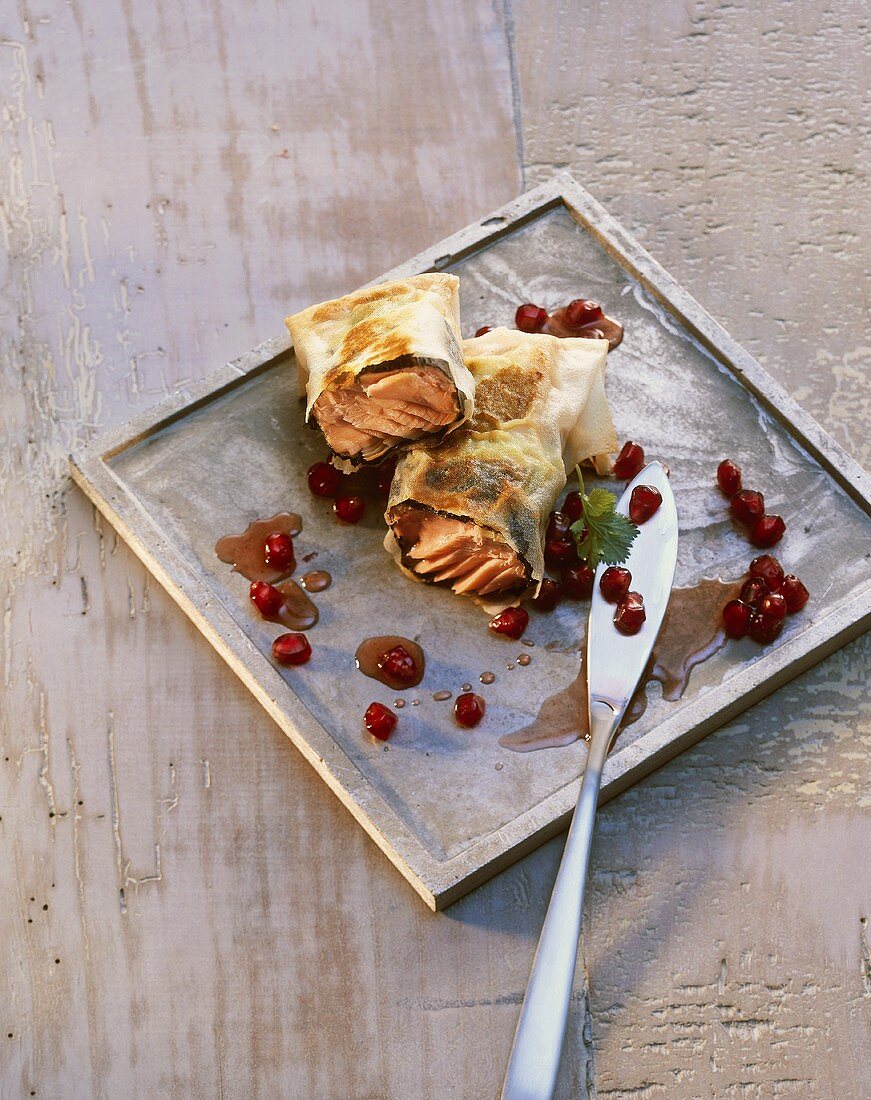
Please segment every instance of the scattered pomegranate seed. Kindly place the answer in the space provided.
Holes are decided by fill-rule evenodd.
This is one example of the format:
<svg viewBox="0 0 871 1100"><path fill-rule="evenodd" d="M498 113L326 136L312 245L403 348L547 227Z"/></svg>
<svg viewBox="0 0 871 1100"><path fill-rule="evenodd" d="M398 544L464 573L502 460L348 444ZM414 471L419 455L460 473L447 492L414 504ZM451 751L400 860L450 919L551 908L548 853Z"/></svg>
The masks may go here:
<svg viewBox="0 0 871 1100"><path fill-rule="evenodd" d="M394 713L381 703L373 701L366 710L364 716L364 724L369 733L376 738L383 741L389 738L397 723L397 719Z"/></svg>
<svg viewBox="0 0 871 1100"><path fill-rule="evenodd" d="M743 583L740 593L740 599L754 608L756 608L760 601L769 591L764 581L758 577L752 577Z"/></svg>
<svg viewBox="0 0 871 1100"><path fill-rule="evenodd" d="M562 585L558 582L546 576L542 581L537 595L529 601L538 611L549 611L554 609L560 601L563 594Z"/></svg>
<svg viewBox="0 0 871 1100"><path fill-rule="evenodd" d="M793 573L785 576L779 590L785 600L789 613L795 613L801 610L807 602L809 597L809 592L802 582Z"/></svg>
<svg viewBox="0 0 871 1100"><path fill-rule="evenodd" d="M742 489L742 477L740 468L731 460L725 459L719 465L717 471L717 483L722 492L731 498Z"/></svg>
<svg viewBox="0 0 871 1100"><path fill-rule="evenodd" d="M284 603L284 597L281 591L272 585L262 581L253 581L250 586L249 595L251 600L265 619L275 619Z"/></svg>
<svg viewBox="0 0 871 1100"><path fill-rule="evenodd" d="M785 618L788 610L785 597L779 593L769 593L760 600L758 606L758 612L761 617L769 619L781 620Z"/></svg>
<svg viewBox="0 0 871 1100"><path fill-rule="evenodd" d="M328 497L336 496L342 477L341 472L327 462L319 462L310 467L307 476L310 490L315 496Z"/></svg>
<svg viewBox="0 0 871 1100"><path fill-rule="evenodd" d="M645 464L645 458L643 448L639 445L631 441L627 441L622 448L614 465L614 474L618 479L631 480L638 474Z"/></svg>
<svg viewBox="0 0 871 1100"><path fill-rule="evenodd" d="M388 678L402 684L410 684L416 679L418 670L413 656L401 645L397 645L384 654L377 663L378 669Z"/></svg>
<svg viewBox="0 0 871 1100"><path fill-rule="evenodd" d="M766 514L757 519L750 532L750 541L759 548L769 548L779 542L786 530L785 521L778 515L772 515Z"/></svg>
<svg viewBox="0 0 871 1100"><path fill-rule="evenodd" d="M652 517L659 508L662 502L662 497L658 489L649 485L638 485L633 490L630 498L629 515L633 523L642 524Z"/></svg>
<svg viewBox="0 0 871 1100"><path fill-rule="evenodd" d="M563 590L567 598L574 600L588 599L592 594L595 574L591 567L585 562L581 562L575 565L568 566L562 570L561 575Z"/></svg>
<svg viewBox="0 0 871 1100"><path fill-rule="evenodd" d="M753 490L742 490L732 496L730 503L730 510L737 520L744 524L750 524L763 515L764 511L764 498L761 493Z"/></svg>
<svg viewBox="0 0 871 1100"><path fill-rule="evenodd" d="M343 496L336 499L333 506L333 510L336 516L342 521L347 523L356 524L363 516L365 509L365 502L362 497L352 496Z"/></svg>
<svg viewBox="0 0 871 1100"><path fill-rule="evenodd" d="M594 321L602 319L603 313L600 305L596 302L591 300L575 299L567 305L564 315L566 324L572 327L579 328Z"/></svg>
<svg viewBox="0 0 871 1100"><path fill-rule="evenodd" d="M566 538L569 534L569 530L573 521L565 511L551 511L546 531L545 539L549 540L557 538Z"/></svg>
<svg viewBox="0 0 871 1100"><path fill-rule="evenodd" d="M529 614L525 609L517 607L509 607L496 615L488 624L490 630L495 633L505 635L514 639L520 638L524 632L529 622Z"/></svg>
<svg viewBox="0 0 871 1100"><path fill-rule="evenodd" d="M279 636L274 640L272 647L272 653L275 660L282 665L294 666L304 664L311 658L312 648L308 640L302 633L287 633Z"/></svg>
<svg viewBox="0 0 871 1100"><path fill-rule="evenodd" d="M753 610L751 606L739 599L728 601L723 610L723 620L726 633L731 638L742 638L747 634L753 617Z"/></svg>
<svg viewBox="0 0 871 1100"><path fill-rule="evenodd" d="M749 633L752 638L761 644L769 643L775 640L781 633L784 621L757 615L752 620Z"/></svg>
<svg viewBox="0 0 871 1100"><path fill-rule="evenodd" d="M485 325L476 330L475 337L479 337L491 331L492 331L492 326Z"/></svg>
<svg viewBox="0 0 871 1100"><path fill-rule="evenodd" d="M643 598L638 592L628 592L618 605L613 620L616 627L620 632L626 635L633 635L638 633L646 619L646 614L643 603Z"/></svg>
<svg viewBox="0 0 871 1100"><path fill-rule="evenodd" d="M583 514L583 499L581 495L578 491L572 491L567 494L561 510L573 523L582 518Z"/></svg>
<svg viewBox="0 0 871 1100"><path fill-rule="evenodd" d="M529 333L536 333L541 331L548 318L546 310L533 304L527 303L518 307L515 316L515 324L519 330Z"/></svg>
<svg viewBox="0 0 871 1100"><path fill-rule="evenodd" d="M458 724L464 727L470 728L477 726L483 717L486 709L485 700L477 693L468 692L458 696L454 705L454 717Z"/></svg>
<svg viewBox="0 0 871 1100"><path fill-rule="evenodd" d="M562 536L548 539L545 544L544 551L545 561L551 566L559 567L576 563L578 559L577 548L574 539L570 536Z"/></svg>
<svg viewBox="0 0 871 1100"><path fill-rule="evenodd" d="M600 579L600 591L607 602L617 604L627 596L632 579L631 571L621 566L610 566L603 573Z"/></svg>
<svg viewBox="0 0 871 1100"><path fill-rule="evenodd" d="M282 532L274 532L269 535L265 541L264 554L265 562L276 570L283 571L292 571L295 566L295 559L293 543L291 536Z"/></svg>
<svg viewBox="0 0 871 1100"><path fill-rule="evenodd" d="M766 555L757 556L751 561L749 569L750 575L761 580L770 592L779 591L784 579L784 571L779 561L771 555Z"/></svg>

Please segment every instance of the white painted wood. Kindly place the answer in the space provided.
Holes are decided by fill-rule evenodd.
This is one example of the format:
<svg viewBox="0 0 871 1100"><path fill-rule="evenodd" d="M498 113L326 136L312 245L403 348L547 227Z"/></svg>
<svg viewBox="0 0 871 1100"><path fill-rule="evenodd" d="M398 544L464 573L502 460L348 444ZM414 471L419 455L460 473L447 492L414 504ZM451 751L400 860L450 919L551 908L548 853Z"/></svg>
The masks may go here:
<svg viewBox="0 0 871 1100"><path fill-rule="evenodd" d="M66 479L66 453L261 340L284 310L368 278L517 193L517 119L530 182L566 164L857 459L869 464L868 401L862 342L862 69L868 29L860 5L598 5L591 13L563 3L355 5L141 5L21 0L0 10L0 433L0 576L3 610L0 781L0 1097L259 1096L366 1100L496 1096L560 844L553 841L441 915L428 914L285 739ZM585 952L590 991L579 981L558 1095L575 1097L588 1076L601 1096L864 1098L869 1086L868 821L868 639L854 643L603 809L593 854ZM837 293L837 314L819 317Z"/></svg>

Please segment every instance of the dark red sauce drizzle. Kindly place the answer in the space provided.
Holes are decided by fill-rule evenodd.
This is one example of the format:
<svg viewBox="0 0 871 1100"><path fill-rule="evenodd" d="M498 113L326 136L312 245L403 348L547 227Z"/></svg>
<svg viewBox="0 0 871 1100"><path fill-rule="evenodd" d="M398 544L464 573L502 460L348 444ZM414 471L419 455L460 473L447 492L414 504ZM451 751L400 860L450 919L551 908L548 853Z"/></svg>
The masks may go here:
<svg viewBox="0 0 871 1100"><path fill-rule="evenodd" d="M721 624L721 610L725 603L737 595L742 581L727 582L717 579L703 579L695 586L673 589L660 635L654 648L650 664L628 708L623 728L639 720L647 707L646 684L652 680L660 681L664 699L677 701L685 692L693 669L719 652L727 640ZM586 646L582 645L581 666L577 677L567 686L544 701L536 718L531 724L499 739L499 744L515 751L523 752L541 748L564 746L589 736L586 671L583 656Z"/></svg>
<svg viewBox="0 0 871 1100"><path fill-rule="evenodd" d="M418 685L423 678L425 670L425 655L423 649L415 642L401 636L375 636L366 639L359 645L355 654L355 666L365 675L378 681L396 690L401 690ZM383 670L378 667L378 663L387 652L397 646L402 646L413 659L416 666L416 675L413 680L402 682L386 676Z"/></svg>
<svg viewBox="0 0 871 1100"><path fill-rule="evenodd" d="M265 562L265 541L270 534L280 532L293 537L302 531L302 518L294 513L281 512L269 518L252 522L241 535L227 535L218 540L215 546L215 553L220 560L233 566L234 570L250 580L262 580L272 584L290 575L293 570L277 570Z"/></svg>

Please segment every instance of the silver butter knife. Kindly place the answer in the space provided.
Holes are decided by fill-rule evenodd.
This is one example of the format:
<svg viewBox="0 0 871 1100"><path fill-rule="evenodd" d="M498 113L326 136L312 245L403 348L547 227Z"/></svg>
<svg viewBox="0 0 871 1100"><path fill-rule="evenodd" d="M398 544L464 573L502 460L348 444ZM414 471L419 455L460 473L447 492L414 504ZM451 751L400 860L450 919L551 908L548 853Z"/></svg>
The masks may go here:
<svg viewBox="0 0 871 1100"><path fill-rule="evenodd" d="M617 505L618 510L627 515L632 491L637 485L651 485L660 491L662 502L656 513L640 526L626 566L632 573L631 590L642 593L647 619L637 634L625 637L613 624L614 606L603 599L598 582L605 565L598 568L592 599L587 638L587 678L589 694L590 743L581 788L535 957L515 1035L501 1100L550 1100L555 1087L576 965L586 877L603 766L629 702L648 663L664 617L673 583L677 555L678 525L674 499L664 466L652 461L632 480Z"/></svg>

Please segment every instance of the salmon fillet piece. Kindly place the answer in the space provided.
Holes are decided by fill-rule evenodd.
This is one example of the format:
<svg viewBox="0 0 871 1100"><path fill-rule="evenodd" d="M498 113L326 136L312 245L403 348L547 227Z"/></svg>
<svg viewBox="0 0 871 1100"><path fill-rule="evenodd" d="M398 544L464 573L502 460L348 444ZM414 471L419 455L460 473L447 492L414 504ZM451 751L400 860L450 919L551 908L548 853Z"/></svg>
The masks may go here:
<svg viewBox="0 0 871 1100"><path fill-rule="evenodd" d="M492 531L475 524L472 520L443 515L420 507L401 506L394 511L392 531L401 549L406 567L423 578L436 583L449 583L451 588L459 594L483 596L522 591L528 586L528 570L516 552Z"/></svg>
<svg viewBox="0 0 871 1100"><path fill-rule="evenodd" d="M395 446L435 433L456 421L459 414L456 388L450 377L437 367L416 365L391 371L376 371L359 374L351 384L325 391L317 398L312 411L332 450L340 456L355 457L361 455L366 462L379 458Z"/></svg>

